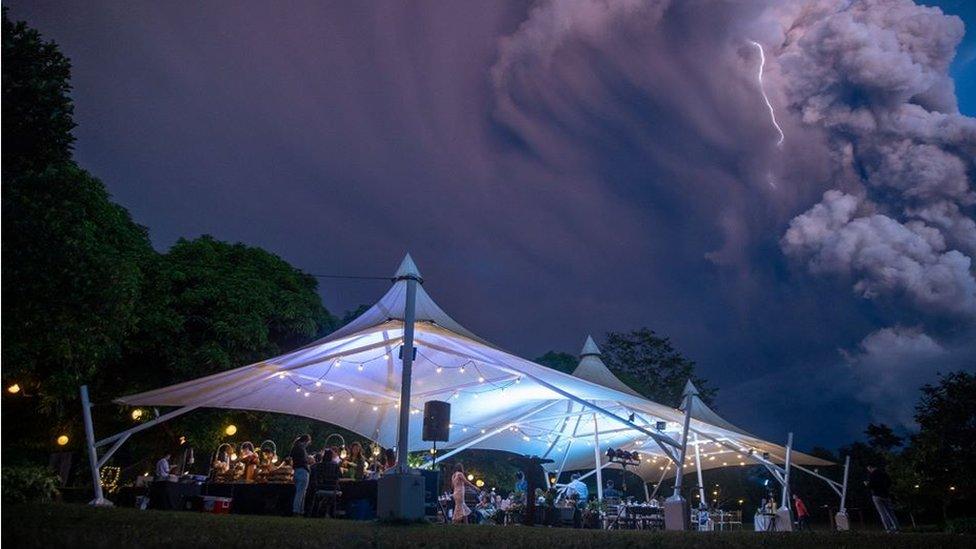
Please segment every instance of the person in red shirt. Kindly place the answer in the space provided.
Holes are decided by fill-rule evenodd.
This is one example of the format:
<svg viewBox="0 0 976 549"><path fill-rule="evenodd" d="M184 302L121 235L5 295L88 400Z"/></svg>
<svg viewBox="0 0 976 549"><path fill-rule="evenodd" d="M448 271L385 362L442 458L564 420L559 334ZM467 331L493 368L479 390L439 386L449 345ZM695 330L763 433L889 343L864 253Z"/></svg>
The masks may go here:
<svg viewBox="0 0 976 549"><path fill-rule="evenodd" d="M807 526L807 519L809 515L808 511L804 503L797 494L793 494L793 499L797 520L797 530L805 530Z"/></svg>

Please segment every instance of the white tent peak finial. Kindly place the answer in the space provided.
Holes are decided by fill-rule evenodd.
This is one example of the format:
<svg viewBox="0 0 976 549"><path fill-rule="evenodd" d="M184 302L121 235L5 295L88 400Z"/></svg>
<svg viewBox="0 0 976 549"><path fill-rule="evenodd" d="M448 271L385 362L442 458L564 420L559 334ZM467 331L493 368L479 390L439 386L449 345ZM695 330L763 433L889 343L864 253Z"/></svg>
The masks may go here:
<svg viewBox="0 0 976 549"><path fill-rule="evenodd" d="M407 253L401 263L394 276L394 280L408 279L412 278L422 282L422 277L417 267L409 253Z"/></svg>
<svg viewBox="0 0 976 549"><path fill-rule="evenodd" d="M683 392L682 396L686 397L690 395L698 396L700 394L698 390L695 386L690 379L686 383Z"/></svg>
<svg viewBox="0 0 976 549"><path fill-rule="evenodd" d="M602 355L601 351L593 339L589 334L586 339L583 347L580 354L581 357L593 355L594 356L600 356Z"/></svg>

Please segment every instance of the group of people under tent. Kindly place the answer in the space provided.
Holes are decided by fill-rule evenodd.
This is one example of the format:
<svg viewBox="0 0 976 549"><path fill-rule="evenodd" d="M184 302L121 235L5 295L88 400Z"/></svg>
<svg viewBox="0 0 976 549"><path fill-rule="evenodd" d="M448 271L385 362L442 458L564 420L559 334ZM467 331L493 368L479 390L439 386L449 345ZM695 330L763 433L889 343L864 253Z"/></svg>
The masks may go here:
<svg viewBox="0 0 976 549"><path fill-rule="evenodd" d="M391 449L380 450L372 461L366 455L360 442L350 444L347 451L335 446L327 446L313 453L309 453L308 449L312 442L311 434L303 434L296 438L286 459L290 461L294 471L295 495L292 511L294 515L301 516L305 514L305 504L308 494L321 490L337 492L339 479L362 480L368 478L375 478L396 466L396 453Z"/></svg>
<svg viewBox="0 0 976 549"><path fill-rule="evenodd" d="M209 477L215 480L235 467L243 468L245 480L254 479L253 472L259 469L290 472L296 489L292 512L297 515L304 514L307 494L320 490L336 490L340 478L359 480L376 477L396 465L396 453L391 449L380 450L372 461L367 457L360 442L354 442L347 447L327 446L313 453L307 451L313 440L309 434L303 434L295 439L288 455L280 463L273 443L263 443L257 451L251 442L243 442L236 448L230 443L220 444L211 461ZM454 503L451 520L455 523L469 522L473 515L479 522L488 522L497 511L506 511L512 504L525 504L528 485L521 470L516 473L515 490L506 498L478 487L466 477L462 463L458 462L451 477L451 498ZM891 480L882 466L868 465L868 479L864 483L870 493L884 529L889 532L898 531L898 524L890 494ZM568 484L555 486L558 490L556 500L563 507L583 506L589 501L589 489L576 472ZM757 508L754 518L755 531L772 530L778 506L774 496L770 491ZM806 529L810 513L798 494L792 494L792 502L797 529ZM167 451L156 463L154 472L157 479L166 479L180 468L171 465L172 453ZM618 498L623 495L609 479L603 491L604 498ZM474 511L464 502L467 488L478 492L478 502ZM193 464L192 449L183 450L183 468ZM542 504L545 500L544 492L539 488L533 496ZM699 513L708 513L707 503L701 501ZM659 506L661 502L652 498L650 505Z"/></svg>
<svg viewBox="0 0 976 549"><path fill-rule="evenodd" d="M309 451L312 441L310 434L302 434L295 439L287 456L280 460L273 441L266 441L256 450L252 442L243 442L236 446L230 443L222 443L213 454L206 477L213 481L235 481L251 482L263 480L270 482L294 482L296 489L292 510L295 515L304 514L307 495L319 489L334 489L340 479L359 480L375 478L396 465L396 453L391 449L374 449L374 456L368 456L360 442L354 442L347 446L326 446L316 451ZM173 474L188 472L189 466L193 464L192 449L188 463L184 457L182 468L171 463L174 454L168 451L156 461L154 473L157 480L166 480Z"/></svg>

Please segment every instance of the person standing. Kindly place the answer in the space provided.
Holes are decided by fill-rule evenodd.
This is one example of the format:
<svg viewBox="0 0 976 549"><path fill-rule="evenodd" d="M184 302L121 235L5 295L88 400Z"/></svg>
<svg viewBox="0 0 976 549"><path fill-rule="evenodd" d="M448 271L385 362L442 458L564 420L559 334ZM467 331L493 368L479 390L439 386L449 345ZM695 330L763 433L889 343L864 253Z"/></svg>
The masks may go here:
<svg viewBox="0 0 976 549"><path fill-rule="evenodd" d="M294 473L295 494L294 498L292 511L294 516L300 516L304 514L304 508L306 492L308 487L310 474L307 447L311 442L311 436L308 434L303 434L296 438L291 449L289 456L291 460Z"/></svg>
<svg viewBox="0 0 976 549"><path fill-rule="evenodd" d="M807 509L804 503L798 495L794 494L792 495L797 519L797 530L805 530L807 527L807 522L809 514Z"/></svg>
<svg viewBox="0 0 976 549"><path fill-rule="evenodd" d="M873 502L880 516L885 531L890 533L898 531L898 523L894 513L893 506L890 495L891 479L883 468L875 465L870 465L866 468L870 476L864 484L869 488Z"/></svg>
<svg viewBox="0 0 976 549"><path fill-rule="evenodd" d="M466 478L462 463L458 462L455 466L451 481L453 492L453 497L455 505L452 520L453 523L458 524L466 522L466 517L471 513L471 509L465 504L465 493L466 487L470 485L474 490L478 489Z"/></svg>

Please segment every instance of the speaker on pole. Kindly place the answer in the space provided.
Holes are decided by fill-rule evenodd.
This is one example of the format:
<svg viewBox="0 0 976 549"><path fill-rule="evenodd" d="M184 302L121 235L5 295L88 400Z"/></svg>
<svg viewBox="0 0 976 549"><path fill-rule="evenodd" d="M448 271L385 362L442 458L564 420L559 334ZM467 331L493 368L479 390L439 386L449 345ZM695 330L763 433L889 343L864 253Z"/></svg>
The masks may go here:
<svg viewBox="0 0 976 549"><path fill-rule="evenodd" d="M449 431L451 407L450 403L442 401L427 401L424 406L423 431L423 441L445 442L449 440Z"/></svg>

